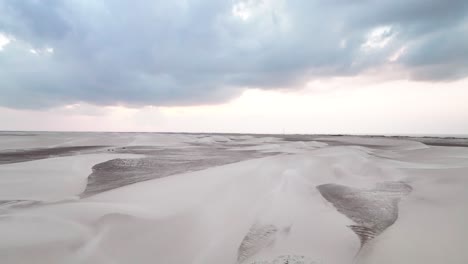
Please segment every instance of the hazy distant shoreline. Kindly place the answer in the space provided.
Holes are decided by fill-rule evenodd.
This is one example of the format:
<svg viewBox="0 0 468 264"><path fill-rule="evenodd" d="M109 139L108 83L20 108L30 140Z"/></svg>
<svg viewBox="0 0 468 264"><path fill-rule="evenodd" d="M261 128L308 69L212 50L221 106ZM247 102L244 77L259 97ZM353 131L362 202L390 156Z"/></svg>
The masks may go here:
<svg viewBox="0 0 468 264"><path fill-rule="evenodd" d="M10 135L19 135L15 133L20 133L26 135L32 135L35 133L100 133L109 133L113 134L124 133L135 134L133 133L166 134L180 134L197 135L197 134L204 135L237 135L264 136L312 136L316 137L327 136L338 136L370 137L399 138L399 137L406 138L468 138L468 134L408 134L404 133L400 134L397 133L393 134L356 134L338 133L324 134L320 133L316 134L310 133L259 133L225 132L170 132L162 131L158 132L148 131L59 131L61 130L53 131L46 131L24 130L0 130L0 135L6 135L9 133L14 133Z"/></svg>

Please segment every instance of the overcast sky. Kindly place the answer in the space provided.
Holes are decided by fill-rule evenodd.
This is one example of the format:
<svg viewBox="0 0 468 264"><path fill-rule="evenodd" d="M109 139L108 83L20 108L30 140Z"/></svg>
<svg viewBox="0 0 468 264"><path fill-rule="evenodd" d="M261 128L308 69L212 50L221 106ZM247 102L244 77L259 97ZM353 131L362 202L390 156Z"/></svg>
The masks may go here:
<svg viewBox="0 0 468 264"><path fill-rule="evenodd" d="M243 0L138 0L0 0L0 129L11 130L152 131L294 133L367 133L468 134L468 0Z"/></svg>

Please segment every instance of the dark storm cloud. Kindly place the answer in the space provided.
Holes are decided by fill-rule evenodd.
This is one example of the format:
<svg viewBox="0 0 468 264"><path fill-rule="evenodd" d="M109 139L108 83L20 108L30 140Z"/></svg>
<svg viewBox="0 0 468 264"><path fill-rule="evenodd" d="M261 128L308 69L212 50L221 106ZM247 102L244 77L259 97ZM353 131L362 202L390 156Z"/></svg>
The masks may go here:
<svg viewBox="0 0 468 264"><path fill-rule="evenodd" d="M302 0L284 1L280 0L222 1L217 0L143 1L105 0L101 1L49 0L0 0L0 33L15 39L0 52L0 105L16 108L41 108L83 101L101 105L123 104L128 105L180 105L219 102L232 97L245 87L274 88L299 87L309 79L317 76L354 75L366 69L388 63L388 57L404 46L406 50L397 62L408 68L414 79L426 81L459 79L468 76L468 18L468 0L402 0L320 1ZM381 47L365 46L370 32L378 27L386 27L374 41L389 39L388 44ZM251 16L242 20L242 6L238 5L241 15L233 16L233 6L242 2Z"/></svg>

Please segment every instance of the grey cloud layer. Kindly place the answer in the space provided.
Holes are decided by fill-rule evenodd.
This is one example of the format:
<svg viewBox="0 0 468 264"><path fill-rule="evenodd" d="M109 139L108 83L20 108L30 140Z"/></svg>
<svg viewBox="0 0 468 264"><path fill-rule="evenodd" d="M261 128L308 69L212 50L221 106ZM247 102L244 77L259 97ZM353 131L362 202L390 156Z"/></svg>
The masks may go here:
<svg viewBox="0 0 468 264"><path fill-rule="evenodd" d="M42 108L82 101L103 105L121 104L132 105L180 105L219 102L230 98L247 86L260 88L297 87L314 76L335 75L354 75L368 68L388 63L388 57L404 46L406 50L397 62L407 67L413 78L427 81L459 79L468 76L468 0L364 0L356 1L334 0L258 0L242 1L199 0L161 1L143 0L139 1L107 0L98 1L58 0L43 1L33 0L0 0L0 33L15 39L0 52L0 105L17 108ZM389 43L383 47L364 51L363 46L370 31L383 25L390 28L377 38L390 38ZM241 2L250 16L245 20L232 14L233 6ZM34 49L39 54L32 54L29 49ZM53 48L53 52L46 52L46 48Z"/></svg>

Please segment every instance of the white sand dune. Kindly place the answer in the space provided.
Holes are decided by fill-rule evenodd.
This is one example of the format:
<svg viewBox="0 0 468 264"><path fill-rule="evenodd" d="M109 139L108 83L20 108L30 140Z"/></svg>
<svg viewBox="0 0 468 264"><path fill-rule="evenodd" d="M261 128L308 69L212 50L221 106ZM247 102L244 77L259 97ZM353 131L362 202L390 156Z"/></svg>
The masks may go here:
<svg viewBox="0 0 468 264"><path fill-rule="evenodd" d="M324 143L310 142L287 142L276 139L259 139L256 146L246 146L260 151L273 150L283 154L240 162L138 183L101 193L84 199L45 204L5 210L0 216L0 263L140 263L183 264L188 263L207 264L296 263L319 264L375 263L424 264L441 263L468 264L468 252L464 248L468 243L468 205L468 148L446 147L429 147L418 142L381 139L345 139L345 146L328 146ZM211 138L204 136L203 144L228 144L236 140L254 140L250 136L239 138L224 136ZM375 235L362 246L359 238L349 226L367 227ZM185 135L172 137L172 145L201 142L199 137ZM50 183L57 195L62 193L57 178L51 176L38 185ZM411 191L397 196L394 187L401 183L411 187ZM347 192L332 188L327 197L317 187L322 185L343 187ZM14 192L4 192L8 186L1 185L0 195L14 196ZM31 184L23 193L36 191ZM154 139L140 138L136 142L149 141ZM350 206L362 209L352 211ZM389 208L384 214L381 208ZM239 143L231 148L240 148ZM68 166L55 164L60 168ZM380 230L372 230L376 225ZM82 176L68 175L73 178Z"/></svg>

